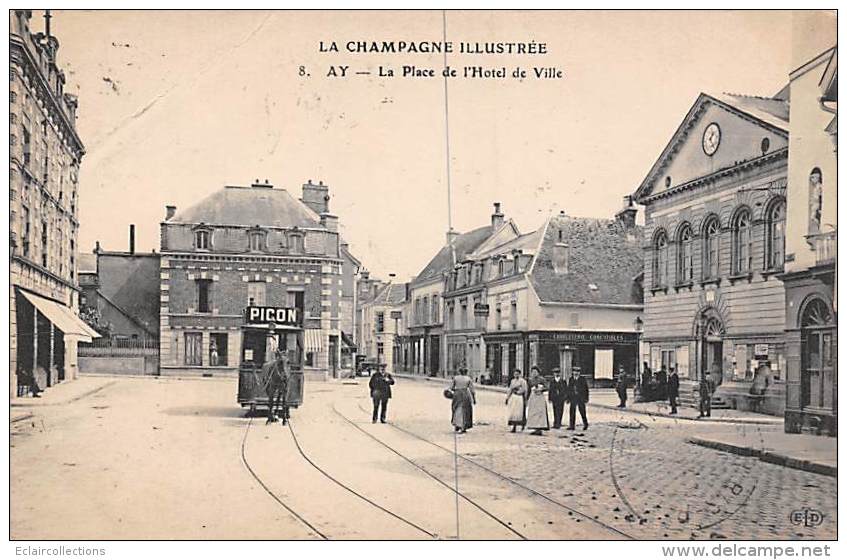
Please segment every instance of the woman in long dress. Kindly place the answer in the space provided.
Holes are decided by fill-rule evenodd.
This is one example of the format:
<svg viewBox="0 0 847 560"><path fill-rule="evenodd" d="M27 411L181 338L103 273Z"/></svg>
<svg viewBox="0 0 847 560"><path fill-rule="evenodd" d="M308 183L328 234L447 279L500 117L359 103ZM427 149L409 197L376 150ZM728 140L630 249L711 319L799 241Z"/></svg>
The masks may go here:
<svg viewBox="0 0 847 560"><path fill-rule="evenodd" d="M473 426L473 407L476 403L474 386L473 381L465 368L461 368L458 374L454 376L452 384L450 388L453 394L452 401L452 424L456 432L464 433Z"/></svg>
<svg viewBox="0 0 847 560"><path fill-rule="evenodd" d="M547 401L544 394L547 390L543 379L539 374L538 368L534 366L533 370L535 374L532 379L530 392L527 405L527 427L534 431L530 435L542 435L542 430L549 430L550 426L547 405Z"/></svg>
<svg viewBox="0 0 847 560"><path fill-rule="evenodd" d="M506 400L508 415L508 424L512 426L512 433L516 431L517 426L521 426L522 431L526 424L526 400L528 393L528 385L520 370L516 369L513 374L513 378L510 384Z"/></svg>

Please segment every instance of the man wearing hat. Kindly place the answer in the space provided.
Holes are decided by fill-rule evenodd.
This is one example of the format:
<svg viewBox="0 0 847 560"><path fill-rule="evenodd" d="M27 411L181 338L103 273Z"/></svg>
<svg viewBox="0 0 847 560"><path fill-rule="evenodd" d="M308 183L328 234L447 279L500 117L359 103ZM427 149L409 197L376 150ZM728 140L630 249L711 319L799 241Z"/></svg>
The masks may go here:
<svg viewBox="0 0 847 560"><path fill-rule="evenodd" d="M567 382L563 379L559 368L552 369L553 379L550 383L548 395L548 398L552 404L554 415L553 429L560 429L562 421L564 409L564 405L567 399Z"/></svg>
<svg viewBox="0 0 847 560"><path fill-rule="evenodd" d="M587 382L581 375L580 367L573 367L573 375L568 383L567 392L570 399L569 421L569 426L568 430L575 430L576 410L579 409L583 425L584 430L588 429L588 424L586 412L586 404L589 398L589 390Z"/></svg>

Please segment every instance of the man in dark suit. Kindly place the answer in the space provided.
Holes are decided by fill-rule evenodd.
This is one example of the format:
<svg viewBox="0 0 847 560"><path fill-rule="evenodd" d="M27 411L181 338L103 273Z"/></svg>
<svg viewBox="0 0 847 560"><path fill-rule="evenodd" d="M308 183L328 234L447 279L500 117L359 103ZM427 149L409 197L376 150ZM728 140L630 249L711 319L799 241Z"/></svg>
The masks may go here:
<svg viewBox="0 0 847 560"><path fill-rule="evenodd" d="M380 366L370 379L369 386L373 403L373 409L372 422L376 424L378 416L381 423L385 423L387 410L388 402L392 395L391 387L394 383L394 380L390 374L384 371L384 366Z"/></svg>
<svg viewBox="0 0 847 560"><path fill-rule="evenodd" d="M670 365L670 375L668 381L668 395L671 408L670 414L677 414L677 410L679 393L679 386L680 382L679 377L674 367Z"/></svg>
<svg viewBox="0 0 847 560"><path fill-rule="evenodd" d="M569 419L570 421L568 430L575 430L576 411L579 410L583 424L583 429L587 430L589 426L586 413L586 404L589 399L589 390L587 382L581 375L579 367L574 367L572 376L568 382L567 391L570 402Z"/></svg>
<svg viewBox="0 0 847 560"><path fill-rule="evenodd" d="M567 382L563 379L559 367L552 370L554 378L550 383L548 398L552 404L554 415L553 429L557 429L561 428L564 409L564 405L567 399Z"/></svg>

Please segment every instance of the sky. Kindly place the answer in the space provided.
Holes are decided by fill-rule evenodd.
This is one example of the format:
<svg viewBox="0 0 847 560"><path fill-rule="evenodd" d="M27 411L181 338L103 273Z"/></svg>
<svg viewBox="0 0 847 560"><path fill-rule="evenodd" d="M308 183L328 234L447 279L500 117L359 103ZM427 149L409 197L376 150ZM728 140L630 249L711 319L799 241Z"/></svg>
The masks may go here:
<svg viewBox="0 0 847 560"><path fill-rule="evenodd" d="M303 182L321 180L330 186L331 211L339 216L342 235L365 268L381 278L395 272L401 281L417 274L444 243L448 220L444 79L440 78L379 78L378 66L399 70L405 64L442 71L443 54L350 54L342 48L347 41L441 41L444 32L442 12L98 11L56 11L51 28L60 41L59 62L67 77L66 91L79 95L78 131L86 147L80 174L80 248L89 252L98 240L105 250L127 250L128 224L136 224L138 251L159 250L159 225L169 204L185 209L225 185L248 185L258 177L299 197ZM450 79L447 88L453 228L463 232L489 223L493 201L526 233L538 228L549 213L562 211L575 216L611 217L638 186L701 91L772 95L784 86L797 54L792 54L792 13L752 11L505 12L447 12L446 37L454 43L495 41L547 43L546 55L447 55L450 67L561 68L563 79ZM339 78L326 76L331 65L373 73ZM320 42L340 44L341 52L320 52ZM36 16L32 26L37 32L44 23Z"/></svg>

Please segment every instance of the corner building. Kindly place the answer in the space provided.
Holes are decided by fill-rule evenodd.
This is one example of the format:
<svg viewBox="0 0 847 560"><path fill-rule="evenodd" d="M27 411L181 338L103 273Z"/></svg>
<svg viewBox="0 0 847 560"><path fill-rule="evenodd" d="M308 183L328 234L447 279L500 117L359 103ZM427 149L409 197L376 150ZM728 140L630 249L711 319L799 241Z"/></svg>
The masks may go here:
<svg viewBox="0 0 847 560"><path fill-rule="evenodd" d="M161 226L160 355L162 375L197 374L204 375L237 374L241 361L241 331L246 306L295 306L304 308L305 373L321 378L338 368L341 357L343 280L344 268L355 264L344 256L343 242L337 232L338 218L329 213L329 188L321 183L303 185L301 200L296 199L284 189L257 182L248 187L227 186L180 213L171 205Z"/></svg>
<svg viewBox="0 0 847 560"><path fill-rule="evenodd" d="M79 342L89 342L100 335L78 318L79 290L76 259L79 224L79 171L84 148L75 128L78 99L64 90L65 75L56 61L60 41L51 34L49 13L45 15L44 32L31 30L32 14L31 10L9 10L10 35L9 112L10 141L9 156L9 223L10 398L29 391L33 378L41 390L73 378L78 374L77 347Z"/></svg>

